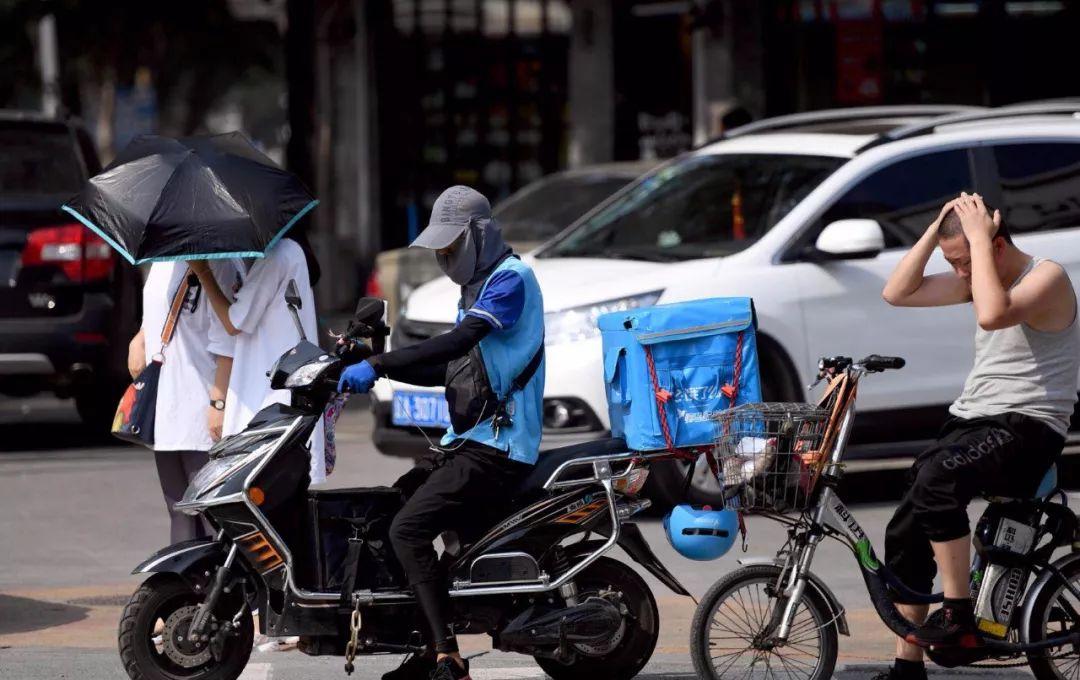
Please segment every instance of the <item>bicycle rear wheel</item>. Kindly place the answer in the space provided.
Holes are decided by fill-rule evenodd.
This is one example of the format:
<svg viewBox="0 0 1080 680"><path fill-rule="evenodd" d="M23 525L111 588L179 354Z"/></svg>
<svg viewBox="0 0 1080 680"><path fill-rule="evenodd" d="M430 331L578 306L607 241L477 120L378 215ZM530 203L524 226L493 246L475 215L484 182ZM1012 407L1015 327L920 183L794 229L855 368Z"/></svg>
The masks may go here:
<svg viewBox="0 0 1080 680"><path fill-rule="evenodd" d="M773 632L767 629L774 609L783 605L777 585L782 569L773 565L754 565L734 571L713 585L696 610L691 633L691 655L698 677L719 680L726 678L791 678L795 680L825 680L832 676L837 657L838 633L829 606L815 589L807 588L798 604L788 640L784 645L772 647L767 643Z"/></svg>
<svg viewBox="0 0 1080 680"><path fill-rule="evenodd" d="M1028 631L1028 639L1033 642L1068 634L1080 629L1080 602L1061 582L1048 584L1035 595ZM1080 680L1080 647L1070 645L1027 654L1029 663L1034 676L1039 680ZM1075 586L1080 586L1080 562L1073 561L1062 568L1062 575Z"/></svg>

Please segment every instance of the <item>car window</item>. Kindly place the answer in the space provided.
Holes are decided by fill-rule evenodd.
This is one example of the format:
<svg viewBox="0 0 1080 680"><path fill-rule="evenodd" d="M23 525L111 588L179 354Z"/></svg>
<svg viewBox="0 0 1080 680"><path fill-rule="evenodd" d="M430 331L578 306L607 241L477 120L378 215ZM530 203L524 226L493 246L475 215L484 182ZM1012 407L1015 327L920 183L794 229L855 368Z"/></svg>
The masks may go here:
<svg viewBox="0 0 1080 680"><path fill-rule="evenodd" d="M555 235L626 184L633 178L598 174L582 174L540 180L526 187L495 206L493 213L501 228L505 240L515 242L544 241Z"/></svg>
<svg viewBox="0 0 1080 680"><path fill-rule="evenodd" d="M82 165L77 155L72 136L62 129L56 131L12 126L0 128L0 195L21 194L74 194L80 189L83 181Z"/></svg>
<svg viewBox="0 0 1080 680"><path fill-rule="evenodd" d="M1004 205L1002 209L1003 219L1013 233L1058 229L1080 225L1080 144L1058 143L1039 143L1035 144L1011 144L994 146L994 153L999 175Z"/></svg>
<svg viewBox="0 0 1080 680"><path fill-rule="evenodd" d="M597 257L668 261L685 260L726 255L747 248L768 231L816 186L846 161L841 158L793 155L754 154L709 154L685 157L666 166L645 178L539 255L543 257Z"/></svg>
<svg viewBox="0 0 1080 680"><path fill-rule="evenodd" d="M886 249L909 246L919 239L932 220L936 218L943 204L963 191L973 191L974 186L967 150L959 149L926 154L902 160L875 171L842 196L821 218L818 231L832 222L843 219L867 218L877 220L884 233Z"/></svg>

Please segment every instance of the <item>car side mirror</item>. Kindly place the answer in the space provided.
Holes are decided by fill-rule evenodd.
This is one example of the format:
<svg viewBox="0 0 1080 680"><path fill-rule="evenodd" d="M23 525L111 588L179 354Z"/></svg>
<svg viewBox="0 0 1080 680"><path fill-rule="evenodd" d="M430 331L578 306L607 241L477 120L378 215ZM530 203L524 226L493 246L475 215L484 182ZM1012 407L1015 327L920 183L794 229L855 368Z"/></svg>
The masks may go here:
<svg viewBox="0 0 1080 680"><path fill-rule="evenodd" d="M820 259L853 259L872 258L879 254L885 247L883 230L878 222L872 219L842 219L828 224L818 237L813 249Z"/></svg>
<svg viewBox="0 0 1080 680"><path fill-rule="evenodd" d="M302 309L302 300L295 280L290 279L287 285L284 297L287 304L297 309Z"/></svg>

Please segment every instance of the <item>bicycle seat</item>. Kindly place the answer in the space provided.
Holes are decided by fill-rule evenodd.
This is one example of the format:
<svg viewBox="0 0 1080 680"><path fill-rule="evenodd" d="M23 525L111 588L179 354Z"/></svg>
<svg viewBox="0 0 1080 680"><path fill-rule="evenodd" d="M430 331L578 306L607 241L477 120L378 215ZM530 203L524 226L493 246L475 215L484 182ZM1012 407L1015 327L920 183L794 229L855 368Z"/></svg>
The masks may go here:
<svg viewBox="0 0 1080 680"><path fill-rule="evenodd" d="M986 496L987 500L994 502L1006 502L1016 500L1044 500L1053 492L1058 488L1058 473L1056 464L1050 467L1043 477L1036 491L1030 497L1020 498L997 496Z"/></svg>

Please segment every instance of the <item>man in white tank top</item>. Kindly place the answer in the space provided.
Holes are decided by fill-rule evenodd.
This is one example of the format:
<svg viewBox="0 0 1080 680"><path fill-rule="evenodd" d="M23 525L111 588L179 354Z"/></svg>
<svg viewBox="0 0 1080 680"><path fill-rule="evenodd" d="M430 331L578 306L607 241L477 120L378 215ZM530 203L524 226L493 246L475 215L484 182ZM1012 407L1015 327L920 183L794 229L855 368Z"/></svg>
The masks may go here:
<svg viewBox="0 0 1080 680"><path fill-rule="evenodd" d="M954 403L936 444L919 455L909 474L909 487L886 531L886 564L908 587L917 592L931 593L936 566L940 569L945 598L943 625L923 625L915 634L897 641L897 658L886 677L923 680L926 676L922 649L929 646L976 646L979 642L969 591L970 537L966 507L975 496L1031 497L1061 452L1076 398L1080 353L1075 294L1069 277L1061 265L1025 254L1014 245L999 212L987 209L979 195L964 194L945 205L938 217L896 267L883 290L883 299L895 306L923 307L971 303L977 321L975 362L959 398ZM925 621L928 606L905 601L903 594L893 594L902 613L917 624ZM937 246L954 271L925 277L925 266Z"/></svg>

